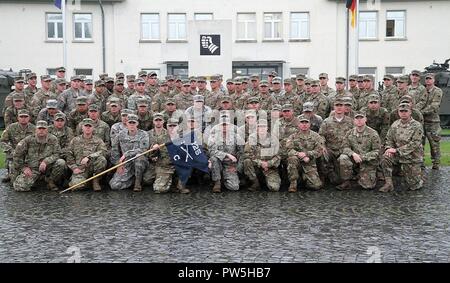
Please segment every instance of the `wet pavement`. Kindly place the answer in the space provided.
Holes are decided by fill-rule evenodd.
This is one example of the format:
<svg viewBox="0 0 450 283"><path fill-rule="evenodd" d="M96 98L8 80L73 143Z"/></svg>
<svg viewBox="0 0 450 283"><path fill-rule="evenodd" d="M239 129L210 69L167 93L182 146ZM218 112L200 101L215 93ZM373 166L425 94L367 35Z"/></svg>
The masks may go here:
<svg viewBox="0 0 450 283"><path fill-rule="evenodd" d="M343 192L329 189L316 192L304 190L294 194L263 192L252 193L247 191L213 194L207 189L196 189L189 195L172 194L158 195L148 190L140 193L104 191L100 193L86 192L77 192L60 195L43 189L27 193L16 193L2 183L0 193L0 262L66 262L70 261L93 262L434 262L450 262L450 200L449 185L450 167L437 172L429 172L425 189L415 192L399 189L389 195L371 191L352 190Z"/></svg>

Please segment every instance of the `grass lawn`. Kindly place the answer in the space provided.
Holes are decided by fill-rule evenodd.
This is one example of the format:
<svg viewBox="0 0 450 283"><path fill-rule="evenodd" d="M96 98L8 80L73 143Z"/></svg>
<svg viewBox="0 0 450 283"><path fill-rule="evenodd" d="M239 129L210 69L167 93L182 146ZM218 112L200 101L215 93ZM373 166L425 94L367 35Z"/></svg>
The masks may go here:
<svg viewBox="0 0 450 283"><path fill-rule="evenodd" d="M449 136L450 134L450 129L442 129L441 134L442 135Z"/></svg>

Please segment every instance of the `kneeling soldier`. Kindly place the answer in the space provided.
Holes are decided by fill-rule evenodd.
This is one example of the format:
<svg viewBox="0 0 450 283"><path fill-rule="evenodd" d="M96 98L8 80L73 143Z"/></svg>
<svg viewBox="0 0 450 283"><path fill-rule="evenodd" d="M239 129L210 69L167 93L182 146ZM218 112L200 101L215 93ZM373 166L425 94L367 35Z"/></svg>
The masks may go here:
<svg viewBox="0 0 450 283"><path fill-rule="evenodd" d="M364 112L359 112L355 114L354 121L355 128L351 129L346 135L343 141L343 153L339 156L340 172L343 183L336 187L340 190L351 188L350 180L353 174L353 170L356 169L359 171L358 178L358 184L365 189L373 189L376 184L376 173L379 162L379 151L381 147L380 137L376 131L366 125L366 118Z"/></svg>
<svg viewBox="0 0 450 283"><path fill-rule="evenodd" d="M324 143L323 138L317 133L311 130L310 131L311 124L309 119L310 118L304 115L300 115L298 125L299 131L289 136L286 143L286 146L288 154L288 174L290 183L289 192L297 192L297 182L299 178L299 171L301 170L302 174L302 178L306 183L307 186L314 189L320 189L323 185L318 173L317 168L316 160L320 157Z"/></svg>
<svg viewBox="0 0 450 283"><path fill-rule="evenodd" d="M134 114L129 114L128 116L127 129L120 132L115 138L112 143L111 162L114 164L118 164L134 157L149 149L149 137L147 132L142 130L138 129L138 116ZM142 181L144 173L148 165L148 158L143 155L128 163L123 166L119 167L109 183L112 190L121 190L131 187L134 181L134 191L138 192L142 190Z"/></svg>
<svg viewBox="0 0 450 283"><path fill-rule="evenodd" d="M15 172L21 172L14 181L13 186L16 191L30 191L33 185L44 175L49 190L58 190L57 184L63 174L65 166L65 161L59 158L60 147L58 139L54 136L48 133L48 124L44 121L38 121L36 124L36 130L35 134L27 137L18 143L14 153L13 164Z"/></svg>
<svg viewBox="0 0 450 283"><path fill-rule="evenodd" d="M92 176L104 171L107 165L106 155L107 153L107 149L105 143L99 138L93 135L94 127L93 129L94 121L88 117L82 120L82 134L73 138L69 145L67 156L67 164L73 173L69 185L70 186L80 183ZM93 180L93 187L94 191L100 191L101 187L99 181L100 177ZM80 186L80 188L84 188L86 186Z"/></svg>

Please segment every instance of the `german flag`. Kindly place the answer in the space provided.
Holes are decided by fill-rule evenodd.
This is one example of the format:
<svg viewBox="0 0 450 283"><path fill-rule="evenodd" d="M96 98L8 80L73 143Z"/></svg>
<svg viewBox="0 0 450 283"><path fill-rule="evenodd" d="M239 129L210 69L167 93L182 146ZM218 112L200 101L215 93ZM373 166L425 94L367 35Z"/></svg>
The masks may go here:
<svg viewBox="0 0 450 283"><path fill-rule="evenodd" d="M356 10L357 0L346 0L346 8L350 10L351 14L351 25L354 29L356 22Z"/></svg>

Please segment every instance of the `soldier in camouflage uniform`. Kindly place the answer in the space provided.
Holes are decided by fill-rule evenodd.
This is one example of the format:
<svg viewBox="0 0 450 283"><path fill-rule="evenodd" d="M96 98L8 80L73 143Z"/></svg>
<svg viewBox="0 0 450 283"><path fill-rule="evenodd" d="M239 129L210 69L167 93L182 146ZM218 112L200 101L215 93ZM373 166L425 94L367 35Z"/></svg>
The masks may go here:
<svg viewBox="0 0 450 283"><path fill-rule="evenodd" d="M152 99L159 91L158 84L158 80L156 72L152 71L147 75L146 87L145 88L145 93L151 97Z"/></svg>
<svg viewBox="0 0 450 283"><path fill-rule="evenodd" d="M77 98L80 96L85 96L85 93L81 91L80 87L81 81L80 77L78 76L72 76L71 79L71 87L63 92L59 98L60 106L60 110L64 112L67 116L76 106Z"/></svg>
<svg viewBox="0 0 450 283"><path fill-rule="evenodd" d="M229 190L235 191L239 190L239 179L237 169L239 156L243 153L243 142L240 138L235 127L231 122L231 120L228 116L224 115L220 117L219 124L214 127L211 131L211 134L208 140L208 148L210 156L209 160L212 178L214 185L212 191L215 193L221 193L221 182L223 179L224 186Z"/></svg>
<svg viewBox="0 0 450 283"><path fill-rule="evenodd" d="M394 83L395 79L393 75L387 74L383 77L383 89L380 94L382 98L382 106L386 108L388 108L384 103L384 102L389 100L391 98L389 97L393 97L397 96L397 88ZM390 105L389 104L389 108L394 107L391 109L397 109L395 108L399 105L398 104L394 106ZM392 110L390 109L389 109L387 110Z"/></svg>
<svg viewBox="0 0 450 283"><path fill-rule="evenodd" d="M395 88L395 92L392 90L384 94L382 98L382 107L385 107L389 112L389 113L397 109L398 105L400 104L400 100L406 95L408 95L408 76L402 76L396 80L398 81L397 82L398 88Z"/></svg>
<svg viewBox="0 0 450 283"><path fill-rule="evenodd" d="M393 121L390 121L390 114L386 108L380 106L380 99L378 95L371 95L368 99L368 105L359 111L365 114L367 126L377 131L381 141L381 144L384 144L388 129L389 129L390 125Z"/></svg>
<svg viewBox="0 0 450 283"><path fill-rule="evenodd" d="M303 103L301 95L298 95L293 92L293 88L292 81L289 79L285 79L284 82L284 91L282 96L276 97L278 104L282 105L287 104L292 104L294 108L294 113L296 116L300 115L302 111L302 107Z"/></svg>
<svg viewBox="0 0 450 283"><path fill-rule="evenodd" d="M351 185L350 181L356 169L357 173L357 180L359 185L364 189L372 189L376 186L377 178L376 174L379 161L379 154L381 146L380 137L376 131L366 125L366 119L365 114L361 112L357 112L355 115L354 122L355 127L349 131L347 133L343 141L343 151L339 158L340 172L340 177L344 182L337 187L337 189L342 190L349 189Z"/></svg>
<svg viewBox="0 0 450 283"><path fill-rule="evenodd" d="M164 115L164 120L166 120L166 121L171 118L178 119L180 124L183 120L184 111L177 109L176 103L175 99L171 98L170 98L166 100L164 111L163 111L160 113Z"/></svg>
<svg viewBox="0 0 450 283"><path fill-rule="evenodd" d="M72 186L81 182L95 175L100 173L106 169L107 163L106 157L107 153L107 149L104 142L93 134L94 128L94 122L89 117L82 120L82 134L73 138L70 143L67 155L67 165L73 173L68 186ZM101 191L100 180L99 177L92 180L92 186L94 191ZM77 188L85 188L86 184Z"/></svg>
<svg viewBox="0 0 450 283"><path fill-rule="evenodd" d="M50 91L50 85L52 80L50 76L48 75L45 75L41 76L41 88L35 95L31 102L30 108L34 113L32 115L36 117L41 109L45 108L48 100L52 99L55 100L57 99L57 95L54 93Z"/></svg>
<svg viewBox="0 0 450 283"><path fill-rule="evenodd" d="M190 92L190 84L188 80L183 80L181 92L178 94L174 96L174 99L177 103L177 108L181 110L185 110L192 106L193 104L193 97Z"/></svg>
<svg viewBox="0 0 450 283"><path fill-rule="evenodd" d="M58 138L61 150L60 157L65 160L67 161L67 156L69 148L70 141L74 138L74 134L71 128L69 128L66 124L66 117L64 113L60 112L56 114L55 115L54 120L52 125L49 126L48 131L51 134L57 137Z"/></svg>
<svg viewBox="0 0 450 283"><path fill-rule="evenodd" d="M423 148L422 144L423 128L420 123L411 118L411 110L408 104L400 104L398 107L400 119L393 123L388 132L385 145L385 152L381 161L381 165L383 169L385 180L385 185L379 190L382 192L388 192L393 190L394 188L392 180L392 171L394 166L400 165L400 168L404 175L406 181L410 190L416 190L422 188L423 184L421 169L421 164L423 161Z"/></svg>
<svg viewBox="0 0 450 283"><path fill-rule="evenodd" d="M269 91L276 100L278 101L279 97L283 97L285 92L285 91L282 87L282 78L280 77L272 77L274 79L270 80L268 79ZM267 77L269 78L270 77L272 76Z"/></svg>
<svg viewBox="0 0 450 283"><path fill-rule="evenodd" d="M329 81L328 74L326 73L321 73L320 75L319 73L320 88L320 92L326 97L335 97L336 95L336 94L335 90L329 87L328 84L328 79Z"/></svg>
<svg viewBox="0 0 450 283"><path fill-rule="evenodd" d="M3 150L5 154L5 162L6 168L8 172L7 176L1 181L5 182L9 182L14 175L12 163L15 149L17 145L20 141L26 137L35 133L35 126L30 123L30 116L29 111L25 109L21 109L18 113L18 122L12 124L6 127L1 136L0 143Z"/></svg>
<svg viewBox="0 0 450 283"><path fill-rule="evenodd" d="M107 110L106 109L106 103L107 99L104 95L105 91L105 84L102 80L99 80L95 81L95 89L92 94L88 96L88 101L90 105L92 104L96 104L99 108L100 112L102 113Z"/></svg>
<svg viewBox="0 0 450 283"><path fill-rule="evenodd" d="M305 75L300 73L296 75L296 90L295 90L297 95L301 97L303 97L305 92L305 83L306 77Z"/></svg>
<svg viewBox="0 0 450 283"><path fill-rule="evenodd" d="M234 107L238 110L242 110L246 109L246 100L247 102L248 95L245 91L242 82L239 80L234 80L234 83L236 88L234 94L230 97L232 97Z"/></svg>
<svg viewBox="0 0 450 283"><path fill-rule="evenodd" d="M234 95L235 91L236 91L236 87L234 83L234 80L232 79L227 79L226 82L227 93L226 94L230 96Z"/></svg>
<svg viewBox="0 0 450 283"><path fill-rule="evenodd" d="M65 83L65 73L66 71L64 67L60 67L56 69L56 74L55 72L56 78L56 80L52 81L50 87L50 91L56 94L60 94L58 93L57 92L57 87L59 83L59 82L64 81Z"/></svg>
<svg viewBox="0 0 450 283"><path fill-rule="evenodd" d="M310 129L315 132L318 133L321 125L323 121L322 117L319 116L314 113L314 104L311 102L307 102L303 104L303 111L302 115L309 119L310 125Z"/></svg>
<svg viewBox="0 0 450 283"><path fill-rule="evenodd" d="M259 85L260 83L260 79L259 75L255 74L254 74L250 76L250 80L251 84L250 88L248 91L248 92L250 96L255 96L259 94L260 90Z"/></svg>
<svg viewBox="0 0 450 283"><path fill-rule="evenodd" d="M309 94L307 90L305 93L305 98L304 102L312 102L314 106L314 112L318 115L322 117L322 119L323 119L327 118L330 111L329 110L329 105L328 98L323 95L320 91L320 85L318 80L313 80L310 82L311 88L311 93Z"/></svg>
<svg viewBox="0 0 450 283"><path fill-rule="evenodd" d="M28 136L19 142L15 150L13 158L14 173L18 175L14 178L13 186L16 191L29 191L42 176L45 176L45 180L47 184L48 189L53 190L58 190L57 185L64 171L65 166L65 161L59 158L60 148L58 140L55 136L48 134L48 124L44 121L38 121L36 124L36 130L34 135Z"/></svg>
<svg viewBox="0 0 450 283"><path fill-rule="evenodd" d="M196 95L197 95L197 81L196 77L192 77L194 76L190 77L189 76L190 86L190 92L193 96Z"/></svg>
<svg viewBox="0 0 450 283"><path fill-rule="evenodd" d="M281 179L278 170L280 164L281 158L278 152L280 148L277 135L273 136L268 132L268 122L264 119L259 119L257 126L257 133L250 136L248 141L245 143L244 152L244 170L245 174L253 184L248 189L251 191L255 191L260 189L260 184L257 176L264 176L265 182L270 191L279 191L281 184Z"/></svg>
<svg viewBox="0 0 450 283"><path fill-rule="evenodd" d="M206 96L205 97L205 105L211 108L212 109L219 109L220 99L224 94L220 89L220 78L217 76L211 76L210 83L211 89L210 93Z"/></svg>
<svg viewBox="0 0 450 283"><path fill-rule="evenodd" d="M116 123L121 121L121 115L120 115L122 108L119 99L114 97L109 102L109 110L106 111L101 114L101 120L107 123L110 127Z"/></svg>
<svg viewBox="0 0 450 283"><path fill-rule="evenodd" d="M136 104L138 99L143 99L147 101L147 105L151 105L152 103L152 98L148 95L145 92L145 84L144 80L140 79L137 79L136 82L135 93L128 97L127 102L127 109L136 110L137 110L137 104Z"/></svg>
<svg viewBox="0 0 450 283"><path fill-rule="evenodd" d="M341 183L339 179L339 166L338 159L343 150L343 141L346 134L349 130L353 128L353 120L344 114L344 107L342 98L335 99L334 108L335 115L324 120L319 130L319 134L325 139L325 147L323 153L324 160L321 161L321 166L323 166L320 170L333 184L337 184Z"/></svg>
<svg viewBox="0 0 450 283"><path fill-rule="evenodd" d="M14 80L14 91L7 95L4 101L4 105L2 111L3 115L4 114L7 108L13 106L13 97L15 94L19 94L23 96L25 100L25 95L23 91L24 89L24 84L25 82L23 78L21 77L16 77ZM26 106L26 101L25 104Z"/></svg>
<svg viewBox="0 0 450 283"><path fill-rule="evenodd" d="M94 131L93 132L94 136L100 138L105 144L108 150L109 149L111 148L110 129L109 125L105 122L99 119L100 114L98 106L95 104L92 105L89 105L88 112L88 118L92 119L92 126L94 127ZM82 125L80 122L77 126L76 131L76 135L80 135L82 132Z"/></svg>
<svg viewBox="0 0 450 283"><path fill-rule="evenodd" d="M27 75L27 80L28 86L24 89L24 93L27 103L27 105L29 105L37 92L38 92L37 83L37 77L36 73L32 72Z"/></svg>
<svg viewBox="0 0 450 283"><path fill-rule="evenodd" d="M435 75L432 73L425 75L426 93L424 96L420 97L418 103L417 101L416 107L423 114L424 122L424 133L430 144L431 157L433 165L432 168L438 170L439 168L441 154L440 151L440 138L441 140L440 131L441 131L439 114L440 106L443 94L442 90L435 86ZM425 141L422 142L425 144Z"/></svg>
<svg viewBox="0 0 450 283"><path fill-rule="evenodd" d="M288 192L297 192L297 182L299 178L299 172L301 172L301 176L309 188L320 189L323 185L318 173L316 161L322 154L323 142L323 138L315 132L310 130L310 119L304 115L300 115L298 119L298 131L292 134L287 138L286 145L286 150L288 153L288 167L287 167L290 184Z"/></svg>
<svg viewBox="0 0 450 283"><path fill-rule="evenodd" d="M355 99L359 97L359 93L360 91L357 85L358 76L356 75L351 75L349 78L349 84L348 82L349 91Z"/></svg>
<svg viewBox="0 0 450 283"><path fill-rule="evenodd" d="M137 106L138 126L138 128L145 131L149 131L152 127L153 123L153 116L152 118L153 113L148 110L149 103L148 105L148 100L144 98L141 98L136 101Z"/></svg>
<svg viewBox="0 0 450 283"><path fill-rule="evenodd" d="M420 98L425 96L426 94L426 88L420 83L421 73L421 72L417 70L412 70L411 73L409 77L411 81L411 83L408 87L408 94L411 95L416 103L419 102Z"/></svg>
<svg viewBox="0 0 450 283"><path fill-rule="evenodd" d="M169 98L173 98L168 91L168 86L166 81L164 80L159 83L159 91L152 99L152 103L151 110L156 113L157 113L161 112L164 108L165 103Z"/></svg>
<svg viewBox="0 0 450 283"><path fill-rule="evenodd" d="M135 87L135 75L127 75L126 78L127 83L127 87L124 91L124 95L128 97L129 97L135 93L136 92Z"/></svg>
<svg viewBox="0 0 450 283"><path fill-rule="evenodd" d="M126 108L128 98L124 95L123 90L124 92L124 81L119 79L120 80L116 80L114 84L114 90L112 94L107 98L107 104L110 103L111 99L114 98L118 98L120 102L122 108Z"/></svg>
<svg viewBox="0 0 450 283"><path fill-rule="evenodd" d="M363 77L364 89L360 91L359 95L357 99L357 105L355 105L354 110L358 111L362 108L367 106L368 102L368 97L371 95L377 95L379 96L378 92L375 90L373 85L374 81L374 77L370 75L367 75Z"/></svg>
<svg viewBox="0 0 450 283"><path fill-rule="evenodd" d="M4 118L5 128L13 123L18 122L18 112L22 109L26 109L28 110L25 104L25 100L23 94L17 93L16 92L13 96L13 105L7 108L4 113ZM32 122L34 120L32 115L31 114L31 118Z"/></svg>
<svg viewBox="0 0 450 283"><path fill-rule="evenodd" d="M56 100L59 100L59 98L66 89L67 83L65 79L63 78L61 79L57 79L53 82L56 84L55 90L53 91L58 99ZM61 106L59 102L58 105L58 107L61 111Z"/></svg>
<svg viewBox="0 0 450 283"><path fill-rule="evenodd" d="M84 82L85 86L84 91L87 96L88 96L92 95L93 91L93 83L92 79L85 79Z"/></svg>
<svg viewBox="0 0 450 283"><path fill-rule="evenodd" d="M127 129L128 119L128 115L131 114L136 114L131 110L127 109L123 109L122 111L121 109L121 122L118 122L112 125L110 132L110 137L111 141L114 140L117 135L123 130Z"/></svg>
<svg viewBox="0 0 450 283"><path fill-rule="evenodd" d="M62 113L58 108L58 101L54 99L47 100L45 109L44 107L38 114L36 120L42 120L46 121L49 125L52 125L56 114L60 112Z"/></svg>
<svg viewBox="0 0 450 283"><path fill-rule="evenodd" d="M404 95L400 101L400 103L407 103L409 104L412 111L412 118L417 121L424 125L424 118L421 112L415 106L413 101L413 97L409 95ZM400 117L398 113L398 110L393 110L390 114L390 125L392 125L396 120L400 119Z"/></svg>
<svg viewBox="0 0 450 283"><path fill-rule="evenodd" d="M207 127L211 122L212 114L212 109L204 104L205 99L202 95L197 95L193 98L194 102L192 106L186 109L185 114L185 115L194 117L199 126L201 126L201 131L204 132Z"/></svg>
<svg viewBox="0 0 450 283"><path fill-rule="evenodd" d="M115 86L114 79L112 77L108 77L108 76L102 79L105 83L105 93L104 91L103 96L109 98L114 92L114 84Z"/></svg>
<svg viewBox="0 0 450 283"><path fill-rule="evenodd" d="M68 125L75 133L78 125L83 119L88 117L88 112L87 97L85 96L81 96L76 98L76 109L74 109L67 115Z"/></svg>
<svg viewBox="0 0 450 283"><path fill-rule="evenodd" d="M335 82L336 90L335 95L332 96L328 96L329 101L330 105L334 105L334 103L335 99L341 97L339 98L346 97L351 97L352 99L352 104L355 104L356 102L357 101L353 101L353 94L350 92L345 90L345 85L346 79L342 77L337 77L335 78L336 84Z"/></svg>
<svg viewBox="0 0 450 283"><path fill-rule="evenodd" d="M202 76L199 76L197 79L197 83L198 89L197 94L205 97L209 95L210 93L210 91L205 87L207 86L206 77Z"/></svg>
<svg viewBox="0 0 450 283"><path fill-rule="evenodd" d="M134 157L137 155L142 153L149 149L149 137L147 132L137 128L138 124L138 117L134 114L129 114L128 116L127 129L119 133L112 142L111 161L114 165L118 164ZM141 156L136 159L118 168L112 179L109 182L112 190L122 190L130 187L134 184L133 191L138 192L142 190L142 184L144 172L148 166L148 158L145 156Z"/></svg>
<svg viewBox="0 0 450 283"><path fill-rule="evenodd" d="M272 94L269 93L269 86L267 81L265 80L261 80L259 84L259 90L260 90L256 97L260 98L259 99L260 109L263 110L268 111L273 108L271 107L275 104L278 104L277 101Z"/></svg>
<svg viewBox="0 0 450 283"><path fill-rule="evenodd" d="M245 140L246 141L248 141L249 136L253 134L256 134L257 124L257 112L253 110L247 110L245 113L245 124L241 126L238 127L238 132L241 138Z"/></svg>

